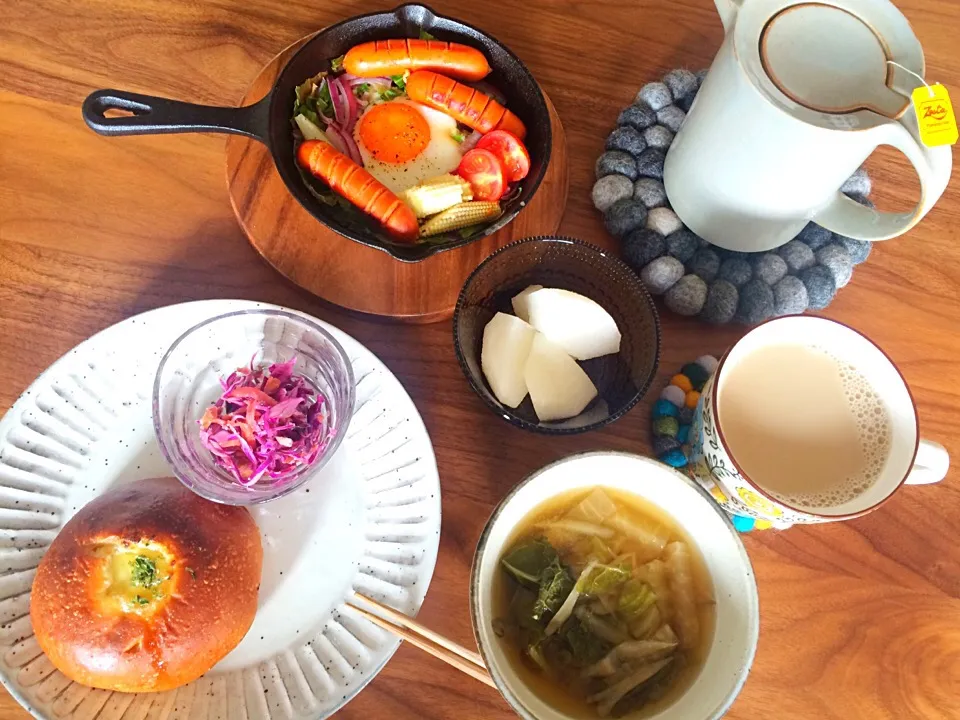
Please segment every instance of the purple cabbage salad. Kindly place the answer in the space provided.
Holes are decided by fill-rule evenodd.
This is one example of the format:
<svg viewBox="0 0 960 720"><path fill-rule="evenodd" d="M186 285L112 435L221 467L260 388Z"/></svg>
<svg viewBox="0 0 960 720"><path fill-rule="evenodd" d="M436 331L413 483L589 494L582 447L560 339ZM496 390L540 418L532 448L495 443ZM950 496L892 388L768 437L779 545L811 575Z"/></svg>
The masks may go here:
<svg viewBox="0 0 960 720"><path fill-rule="evenodd" d="M244 487L251 487L260 482L271 484L312 463L322 454L330 441L331 431L326 397L293 371L296 357L286 362L256 367L252 358L249 367L240 367L221 382L223 393L216 403L207 409L199 421L201 442L214 456L216 462Z"/></svg>

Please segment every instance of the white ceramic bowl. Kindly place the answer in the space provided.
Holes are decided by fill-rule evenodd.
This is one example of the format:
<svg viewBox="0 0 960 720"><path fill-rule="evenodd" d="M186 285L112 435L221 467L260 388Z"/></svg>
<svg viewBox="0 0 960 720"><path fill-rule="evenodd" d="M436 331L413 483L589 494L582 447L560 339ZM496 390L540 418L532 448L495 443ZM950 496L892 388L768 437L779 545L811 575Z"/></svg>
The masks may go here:
<svg viewBox="0 0 960 720"><path fill-rule="evenodd" d="M517 486L495 509L481 536L473 563L470 596L474 631L477 643L495 684L513 709L526 720L588 720L562 712L540 699L517 677L506 655L509 650L493 632L493 578L512 531L529 512L549 498L571 490L598 485L628 491L663 508L683 527L698 547L711 577L716 601L716 630L704 664L692 686L678 699L649 720L712 720L724 715L743 686L754 657L759 631L759 603L753 570L745 550L732 524L704 490L679 472L648 458L623 453L595 452L570 457L540 469Z"/></svg>

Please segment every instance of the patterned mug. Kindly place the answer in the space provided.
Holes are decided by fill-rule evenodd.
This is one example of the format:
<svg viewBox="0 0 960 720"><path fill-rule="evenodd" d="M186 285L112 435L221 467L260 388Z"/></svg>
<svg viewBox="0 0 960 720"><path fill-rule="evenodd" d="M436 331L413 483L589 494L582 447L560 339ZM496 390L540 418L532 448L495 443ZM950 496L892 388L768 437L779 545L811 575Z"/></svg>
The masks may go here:
<svg viewBox="0 0 960 720"><path fill-rule="evenodd" d="M904 484L928 484L943 480L949 466L949 456L941 445L920 438L916 407L907 385L898 369L880 348L858 332L838 322L810 316L789 316L772 320L753 329L728 350L702 391L691 428L689 473L731 514L752 516L782 529L797 523L817 523L850 519L870 512L887 500ZM723 419L725 385L731 370L751 354L764 347L791 344L819 348L855 368L874 389L887 412L890 422L890 438L882 468L869 486L839 504L811 507L775 495L765 487L764 477L749 477L737 460L737 448L731 447L724 434Z"/></svg>

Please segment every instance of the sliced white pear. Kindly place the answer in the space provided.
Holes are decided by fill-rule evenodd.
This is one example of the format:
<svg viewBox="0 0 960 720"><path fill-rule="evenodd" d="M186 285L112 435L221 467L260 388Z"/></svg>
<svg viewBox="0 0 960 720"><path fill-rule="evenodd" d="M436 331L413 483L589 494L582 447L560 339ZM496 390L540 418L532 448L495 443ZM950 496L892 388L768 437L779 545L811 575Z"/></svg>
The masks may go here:
<svg viewBox="0 0 960 720"><path fill-rule="evenodd" d="M528 393L525 378L525 365L536 333L528 323L514 316L498 312L488 323L484 329L481 351L481 368L494 394L500 402L509 407L516 408L523 400Z"/></svg>
<svg viewBox="0 0 960 720"><path fill-rule="evenodd" d="M534 292L525 298L529 314L528 323L579 361L619 352L621 335L616 323L607 311L595 301L576 293L561 289L545 288Z"/></svg>
<svg viewBox="0 0 960 720"><path fill-rule="evenodd" d="M533 292L544 289L542 285L531 285L512 298L511 302L515 315L524 321L529 322L528 298Z"/></svg>
<svg viewBox="0 0 960 720"><path fill-rule="evenodd" d="M541 421L562 420L579 415L597 395L597 389L583 370L565 350L549 340L542 333L536 333L526 361L525 380L536 414Z"/></svg>

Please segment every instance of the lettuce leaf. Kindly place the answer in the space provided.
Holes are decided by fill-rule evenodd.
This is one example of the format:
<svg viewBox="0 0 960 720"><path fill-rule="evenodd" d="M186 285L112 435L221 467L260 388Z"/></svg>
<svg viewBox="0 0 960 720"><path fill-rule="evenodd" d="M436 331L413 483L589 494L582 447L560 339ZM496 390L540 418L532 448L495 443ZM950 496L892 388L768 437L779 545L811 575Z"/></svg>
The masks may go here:
<svg viewBox="0 0 960 720"><path fill-rule="evenodd" d="M559 565L559 558L555 549L543 538L523 540L513 547L501 560L502 567L522 585L535 589L539 589L541 576L544 571L555 564Z"/></svg>
<svg viewBox="0 0 960 720"><path fill-rule="evenodd" d="M564 626L560 633L569 648L573 658L573 664L580 668L591 665L604 657L610 648L609 644L588 629L576 618L571 618Z"/></svg>
<svg viewBox="0 0 960 720"><path fill-rule="evenodd" d="M557 557L552 564L542 571L539 580L539 590L537 600L533 608L533 618L538 621L542 621L547 614L554 615L567 598L574 586L574 581L570 574L560 563Z"/></svg>
<svg viewBox="0 0 960 720"><path fill-rule="evenodd" d="M616 590L631 578L630 572L620 567L598 564L589 572L578 580L576 588L581 594L593 597L610 593Z"/></svg>
<svg viewBox="0 0 960 720"><path fill-rule="evenodd" d="M629 622L636 620L649 608L656 602L656 595L650 585L632 577L624 584L620 594L617 610L620 615Z"/></svg>

